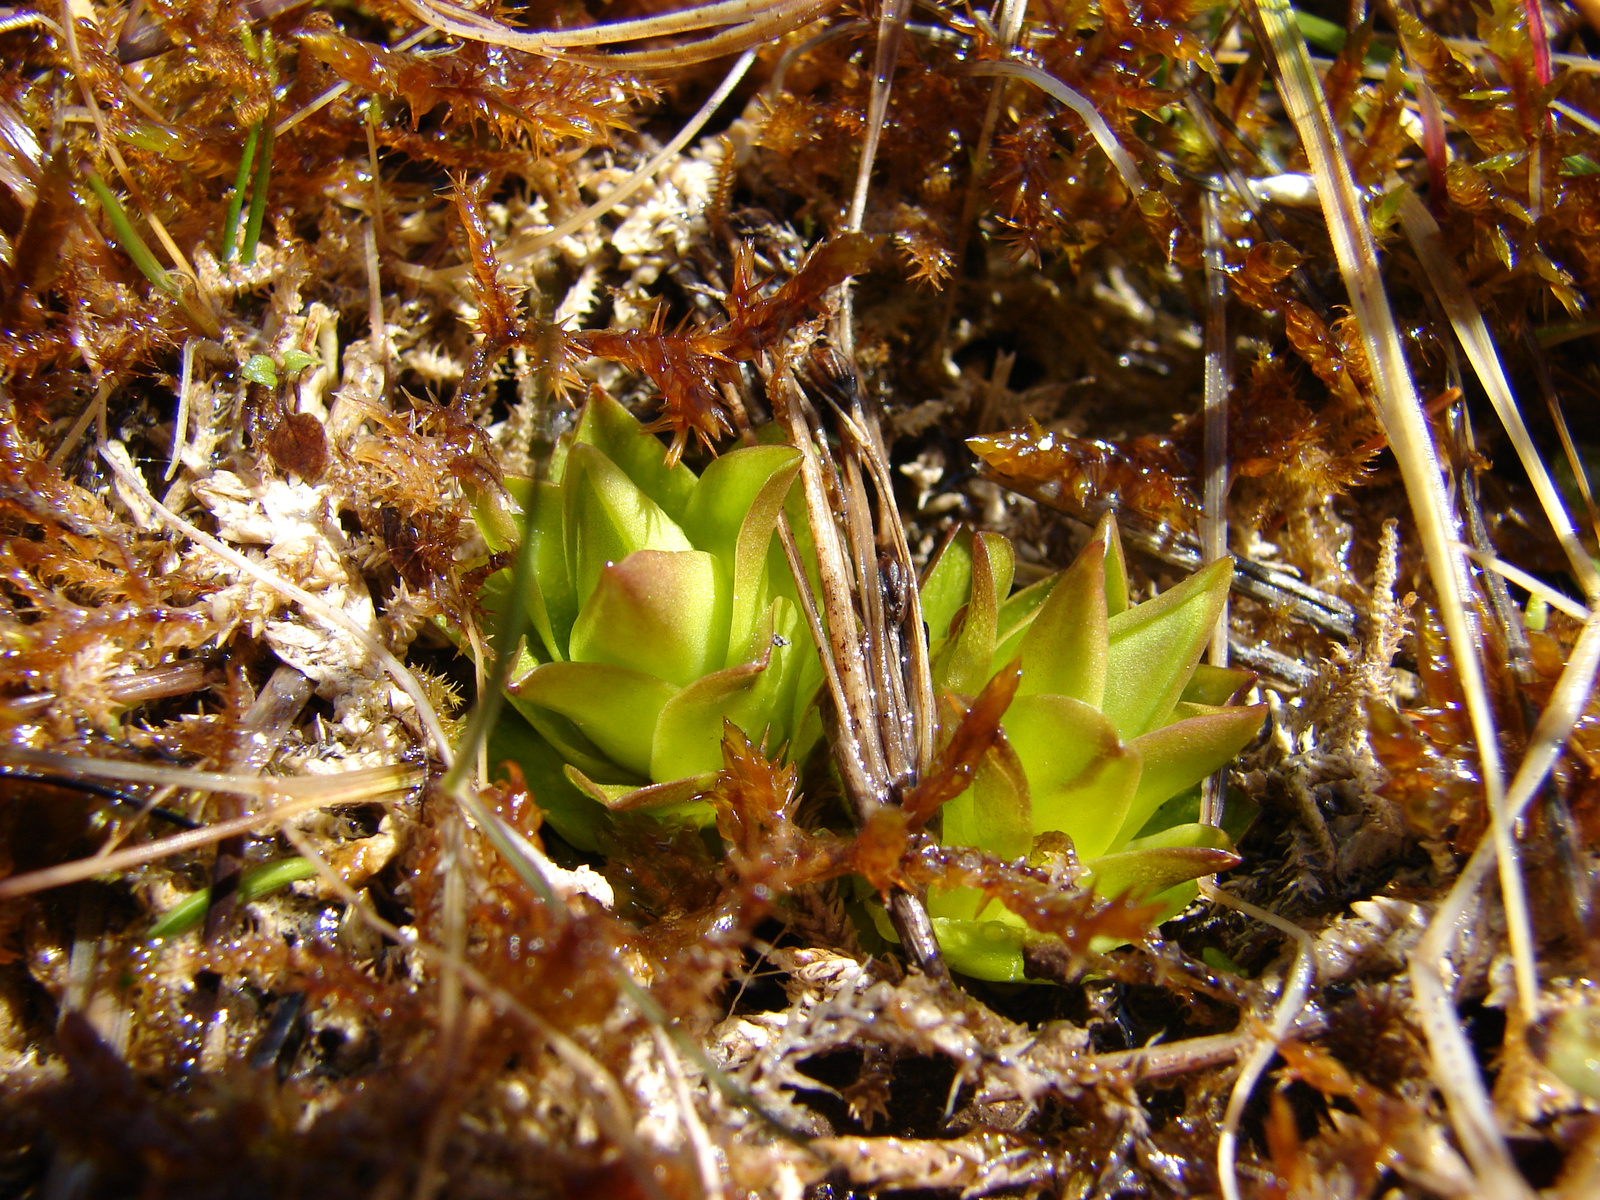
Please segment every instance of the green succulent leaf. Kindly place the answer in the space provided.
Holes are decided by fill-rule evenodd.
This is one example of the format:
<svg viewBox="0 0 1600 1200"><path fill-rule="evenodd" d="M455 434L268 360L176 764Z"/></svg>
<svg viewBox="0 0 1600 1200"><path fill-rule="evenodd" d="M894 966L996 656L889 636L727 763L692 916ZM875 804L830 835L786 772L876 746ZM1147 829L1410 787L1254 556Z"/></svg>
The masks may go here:
<svg viewBox="0 0 1600 1200"><path fill-rule="evenodd" d="M781 745L789 731L775 720L784 709L779 696L798 648L791 639L773 636L774 609L786 603L780 599L767 612L760 627L767 641L766 651L758 661L739 664L701 677L674 695L665 705L655 731L650 776L662 780L718 770L723 765L722 750L725 720L738 727L757 744Z"/></svg>
<svg viewBox="0 0 1600 1200"><path fill-rule="evenodd" d="M931 642L938 643L947 636L951 619L969 600L971 589L972 567L972 536L970 531L963 529L944 543L928 568L920 586L920 597L925 622L929 630Z"/></svg>
<svg viewBox="0 0 1600 1200"><path fill-rule="evenodd" d="M1240 669L1214 666L1204 662L1197 664L1194 674L1182 693L1181 701L1203 705L1216 706L1226 705L1233 697L1255 682L1257 676L1252 672Z"/></svg>
<svg viewBox="0 0 1600 1200"><path fill-rule="evenodd" d="M642 786L599 783L587 777L574 766L564 768L568 782L590 800L599 804L612 813L622 813L640 809L649 809L654 819L704 825L715 817L710 804L696 798L710 790L716 779L714 771L667 782Z"/></svg>
<svg viewBox="0 0 1600 1200"><path fill-rule="evenodd" d="M1232 561L1222 558L1161 595L1110 618L1107 686L1101 709L1125 738L1136 738L1165 721L1177 703L1220 616L1232 575Z"/></svg>
<svg viewBox="0 0 1600 1200"><path fill-rule="evenodd" d="M966 695L977 695L993 672L995 651L998 641L998 614L1001 600L1009 590L1014 569L1014 556L1009 542L998 534L978 533L971 545L971 596L959 627L936 654L933 663L934 682L939 686Z"/></svg>
<svg viewBox="0 0 1600 1200"><path fill-rule="evenodd" d="M530 620L542 644L539 659L558 662L566 658L566 647L578 605L567 570L561 523L562 501L560 489L553 484L522 479L507 479L507 493L492 500L483 497L475 505L478 522L492 550L508 552L519 535L534 540L534 569L528 593L522 598ZM498 572L485 583L480 600L489 612L503 612L509 601L510 571ZM520 508L520 518L510 510L512 502Z"/></svg>
<svg viewBox="0 0 1600 1200"><path fill-rule="evenodd" d="M572 784L566 775L567 762L561 753L514 709L503 714L490 732L488 751L490 764L499 764L509 760L517 764L547 821L566 842L583 851L598 852L600 844L600 833L610 822L608 814Z"/></svg>
<svg viewBox="0 0 1600 1200"><path fill-rule="evenodd" d="M1060 573L1049 576L1014 593L1001 604L998 616L998 624L1000 643L996 655L996 663L1001 664L1008 663L1018 655L1022 638L1026 635L1038 612L1060 579Z"/></svg>
<svg viewBox="0 0 1600 1200"><path fill-rule="evenodd" d="M1050 694L1066 696L1099 708L1105 692L1108 660L1108 619L1105 589L1105 546L1092 541L1060 578L1036 614L1019 646L1024 671L1018 694Z"/></svg>
<svg viewBox="0 0 1600 1200"><path fill-rule="evenodd" d="M1143 772L1119 836L1110 847L1117 850L1139 831L1159 807L1171 797L1190 788L1232 760L1255 736L1265 718L1265 704L1240 708L1224 708L1202 713L1146 733L1128 744L1143 760Z"/></svg>
<svg viewBox="0 0 1600 1200"><path fill-rule="evenodd" d="M1105 551L1104 575L1105 579L1107 612L1109 617L1114 617L1129 609L1129 588L1127 567L1119 530L1114 513L1108 511L1102 518L1096 529L1093 541L1103 543Z"/></svg>
<svg viewBox="0 0 1600 1200"><path fill-rule="evenodd" d="M1137 752L1125 746L1108 719L1091 705L1064 696L1017 696L1002 721L1008 742L1025 767L1031 800L1035 836L1048 831L1062 831L1070 836L1081 859L1093 857L1106 852L1123 826L1138 785L1142 762Z"/></svg>
<svg viewBox="0 0 1600 1200"><path fill-rule="evenodd" d="M972 787L944 805L940 813L942 824L941 840L947 844L977 846L1009 861L1028 857L1034 846L1034 823L1029 784L1021 763L1009 746L1002 742L986 757L977 774ZM992 918L1006 911L998 902L988 902L981 891L974 887L931 892L927 900L930 914L944 917L974 919L984 912Z"/></svg>
<svg viewBox="0 0 1600 1200"><path fill-rule="evenodd" d="M676 689L666 681L645 672L603 663L567 662L541 665L512 686L514 698L565 717L604 755L624 769L642 778L648 778L654 728L661 711Z"/></svg>
<svg viewBox="0 0 1600 1200"><path fill-rule="evenodd" d="M560 756L564 762L572 763L593 777L638 786L639 774L624 769L613 761L566 716L523 699L516 693L515 684L507 688L507 699L512 707Z"/></svg>
<svg viewBox="0 0 1600 1200"><path fill-rule="evenodd" d="M1095 891L1106 897L1127 896L1137 901L1148 900L1177 885L1238 866L1240 860L1226 834L1211 826L1196 824L1181 826L1131 844L1125 850L1099 857L1085 864L1091 872Z"/></svg>
<svg viewBox="0 0 1600 1200"><path fill-rule="evenodd" d="M751 641L758 620L768 600L767 591L768 561L778 517L799 469L799 452L788 446L756 446L737 450L714 461L705 471L688 506L685 523L700 544L728 566L732 582L732 609L725 661L742 661L754 648Z"/></svg>
<svg viewBox="0 0 1600 1200"><path fill-rule="evenodd" d="M941 949L951 969L971 977L994 982L1011 983L1026 982L1022 949L1031 934L1022 926L996 920L974 920L933 917L932 924Z"/></svg>
<svg viewBox="0 0 1600 1200"><path fill-rule="evenodd" d="M604 567L573 625L569 646L574 662L603 663L644 672L681 688L722 664L728 617L727 584L720 567L712 555L695 549L672 552L641 550L630 554L620 562Z"/></svg>
<svg viewBox="0 0 1600 1200"><path fill-rule="evenodd" d="M573 447L584 445L592 447L613 464L675 522L682 524L696 486L696 475L680 462L668 468L663 444L622 405L607 393L597 390L585 404L573 437Z"/></svg>
<svg viewBox="0 0 1600 1200"><path fill-rule="evenodd" d="M580 601L590 595L605 568L642 549L668 552L691 551L694 547L681 527L610 459L590 445L578 443L569 451L562 487L566 566Z"/></svg>

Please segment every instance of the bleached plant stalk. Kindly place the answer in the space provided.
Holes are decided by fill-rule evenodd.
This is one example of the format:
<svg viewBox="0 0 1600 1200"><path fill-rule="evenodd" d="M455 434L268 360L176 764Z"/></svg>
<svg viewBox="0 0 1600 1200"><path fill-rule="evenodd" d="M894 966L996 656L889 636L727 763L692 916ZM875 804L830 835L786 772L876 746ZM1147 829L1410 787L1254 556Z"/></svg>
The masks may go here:
<svg viewBox="0 0 1600 1200"><path fill-rule="evenodd" d="M1256 1085L1277 1052L1277 1044L1289 1031L1305 1006L1316 977L1316 943L1307 931L1277 915L1233 896L1212 884L1202 884L1202 894L1213 901L1235 909L1288 935L1296 944L1296 953L1264 1037L1260 1037L1244 1061L1229 1098L1218 1143L1218 1178L1224 1200L1240 1200L1236 1163L1237 1139L1245 1108Z"/></svg>
<svg viewBox="0 0 1600 1200"><path fill-rule="evenodd" d="M447 0L402 0L403 5L419 20L441 32L465 40L483 42L546 57L587 58L583 51L597 51L637 41L715 30L723 31L663 50L612 51L604 55L605 64L616 69L649 70L668 69L705 61L755 47L801 26L835 8L840 0L724 0L657 16L611 22L569 30L526 30L516 28Z"/></svg>
<svg viewBox="0 0 1600 1200"><path fill-rule="evenodd" d="M1464 277L1444 246L1439 225L1408 186L1402 193L1399 209L1400 221L1466 354L1507 433L1585 596L1593 603L1600 598L1600 575L1580 540L1565 505L1524 422L1483 315Z"/></svg>
<svg viewBox="0 0 1600 1200"><path fill-rule="evenodd" d="M923 638L921 608L904 531L894 510L881 443L857 400L850 412L834 407L843 435L839 443L844 467L835 459L815 411L790 365L778 369L773 386L777 419L802 456L799 473L817 560L821 613L804 601L838 723L833 753L858 822L880 807L892 803L928 771L932 758L933 733L932 686ZM924 972L941 977L947 972L924 904L913 894L897 889L889 898L889 911L909 955ZM792 535L783 539L803 598L809 590ZM876 515L862 476L863 463L879 494Z"/></svg>
<svg viewBox="0 0 1600 1200"><path fill-rule="evenodd" d="M1469 927L1472 907L1494 860L1494 847L1486 840L1477 848L1411 954L1409 976L1435 1062L1435 1070L1463 1146L1482 1174L1484 1161L1495 1163L1499 1180L1508 1190L1494 1194L1525 1196L1529 1194L1507 1152L1488 1097L1479 1080L1473 1052L1457 1019L1450 991L1453 973L1445 965L1457 937ZM1516 821L1544 784L1562 748L1588 704L1600 663L1600 614L1590 615L1536 728L1507 796L1507 818Z"/></svg>
<svg viewBox="0 0 1600 1200"><path fill-rule="evenodd" d="M1111 161L1131 193L1136 196L1145 190L1146 184L1135 163L1093 104L1085 97L1049 73L1025 63L984 61L973 64L968 70L975 75L1008 76L1028 81L1074 111L1082 119L1099 146Z"/></svg>
<svg viewBox="0 0 1600 1200"><path fill-rule="evenodd" d="M1204 390L1203 513L1199 527L1203 559L1213 561L1227 553L1228 433L1228 404L1232 383L1232 353L1228 342L1226 273L1223 268L1222 233L1218 198L1208 191L1201 198L1206 281ZM1210 662L1216 666L1226 666L1228 653L1228 621L1226 607L1211 641Z"/></svg>
<svg viewBox="0 0 1600 1200"><path fill-rule="evenodd" d="M1322 90L1288 0L1248 0L1248 8L1260 26L1286 111L1299 134L1315 178L1333 246L1370 363L1380 419L1401 470L1431 574L1478 748L1515 965L1520 1006L1530 1018L1537 1006L1537 975L1523 884L1506 809L1502 765L1479 652L1479 628L1470 607L1473 594L1444 482L1444 475L1403 352L1377 264L1376 248ZM1445 1027L1460 1028L1447 997L1419 995L1440 1085L1484 1183L1505 1196L1525 1195L1526 1188L1512 1164L1501 1133L1485 1117L1489 1102L1473 1063L1446 1056Z"/></svg>

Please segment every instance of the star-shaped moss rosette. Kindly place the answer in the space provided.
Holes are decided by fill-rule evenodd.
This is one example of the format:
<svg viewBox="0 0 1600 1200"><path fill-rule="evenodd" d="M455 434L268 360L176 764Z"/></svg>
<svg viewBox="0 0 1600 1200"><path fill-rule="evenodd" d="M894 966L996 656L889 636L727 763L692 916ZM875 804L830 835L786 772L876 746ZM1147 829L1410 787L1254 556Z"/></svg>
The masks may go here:
<svg viewBox="0 0 1600 1200"><path fill-rule="evenodd" d="M498 745L526 770L551 824L574 846L597 849L608 811L648 807L657 816L708 825L712 809L696 799L721 766L725 720L756 742L796 749L821 734L812 702L822 671L774 530L800 463L794 448L767 444L737 449L714 460L699 477L682 464L666 465L666 447L616 401L597 391L551 459L550 481L507 481L520 515L507 502L479 504L478 521L492 550L509 550L522 535L534 539L534 585L523 598L531 628L510 678L507 697L532 729L503 735ZM487 582L481 598L495 612L509 604L507 571Z"/></svg>
<svg viewBox="0 0 1600 1200"><path fill-rule="evenodd" d="M932 568L922 594L937 688L974 697L1000 667L1020 657L1022 681L1001 722L1008 752L985 759L970 788L942 808L942 843L976 847L1007 859L1039 856L1066 834L1097 893L1158 901L1169 914L1196 894L1193 880L1238 863L1226 834L1210 826L1185 823L1162 828L1157 812L1232 759L1260 729L1265 707L1227 704L1252 676L1199 663L1223 609L1233 570L1228 559L1213 564L1151 600L1130 607L1125 567L1115 523L1108 515L1075 563L1057 575L1010 595L1014 563L1009 541L984 532L952 540ZM942 949L952 968L980 979L1023 980L1022 946L1035 935L1017 916L972 888L932 893L927 904Z"/></svg>

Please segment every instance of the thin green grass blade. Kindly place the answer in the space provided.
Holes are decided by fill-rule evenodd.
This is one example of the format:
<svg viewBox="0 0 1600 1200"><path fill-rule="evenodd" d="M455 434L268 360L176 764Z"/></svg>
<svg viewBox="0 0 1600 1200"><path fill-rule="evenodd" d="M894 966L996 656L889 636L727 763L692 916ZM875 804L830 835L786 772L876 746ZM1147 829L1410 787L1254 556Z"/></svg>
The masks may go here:
<svg viewBox="0 0 1600 1200"><path fill-rule="evenodd" d="M224 263L232 262L238 253L239 229L245 191L253 175L256 152L263 122L258 122L249 129L228 205L224 222L220 261Z"/></svg>
<svg viewBox="0 0 1600 1200"><path fill-rule="evenodd" d="M271 171L271 162L275 136L270 109L267 119L262 122L266 134L261 140L260 154L255 166L249 211L240 253L243 261L247 263L253 262L263 224Z"/></svg>
<svg viewBox="0 0 1600 1200"><path fill-rule="evenodd" d="M181 296L181 289L171 273L162 267L132 223L120 202L104 181L92 167L85 167L85 177L108 217L119 245L151 283L166 294L176 297Z"/></svg>
<svg viewBox="0 0 1600 1200"><path fill-rule="evenodd" d="M258 866L244 872L240 878L237 893L240 901L246 903L256 900L292 882L312 878L316 873L316 865L304 857L292 857ZM165 913L151 928L148 937L153 940L172 938L200 924L210 904L211 888L204 888L187 897Z"/></svg>

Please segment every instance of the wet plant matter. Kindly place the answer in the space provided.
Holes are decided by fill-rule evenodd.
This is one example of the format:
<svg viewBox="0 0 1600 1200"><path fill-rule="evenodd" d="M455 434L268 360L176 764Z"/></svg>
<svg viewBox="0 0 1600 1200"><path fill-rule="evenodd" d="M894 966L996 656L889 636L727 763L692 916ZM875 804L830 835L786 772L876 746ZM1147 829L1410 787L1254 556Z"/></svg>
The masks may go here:
<svg viewBox="0 0 1600 1200"><path fill-rule="evenodd" d="M1592 1195L1596 1176L1595 625L1594 360L1600 129L1592 6L1169 4L607 6L145 2L0 13L0 1073L0 1190L17 1195L870 1195ZM1177 717L1241 724L1157 800L1161 827L1227 830L1238 861L1175 913L1082 870L1148 826L1110 816L1002 831L974 816L995 779L1043 795L1027 714L1061 699L1111 724L1119 755ZM998 617L1073 562L1107 565L1113 512L1128 612L1202 592L1214 623L1190 622L1163 680L1025 683ZM1001 971L941 950L937 924L985 913L1020 931ZM656 705L556 679L582 664L667 681ZM1101 708L1147 687L1163 705L1123 725ZM1057 634L1092 663L1099 642L1068 620Z"/></svg>

